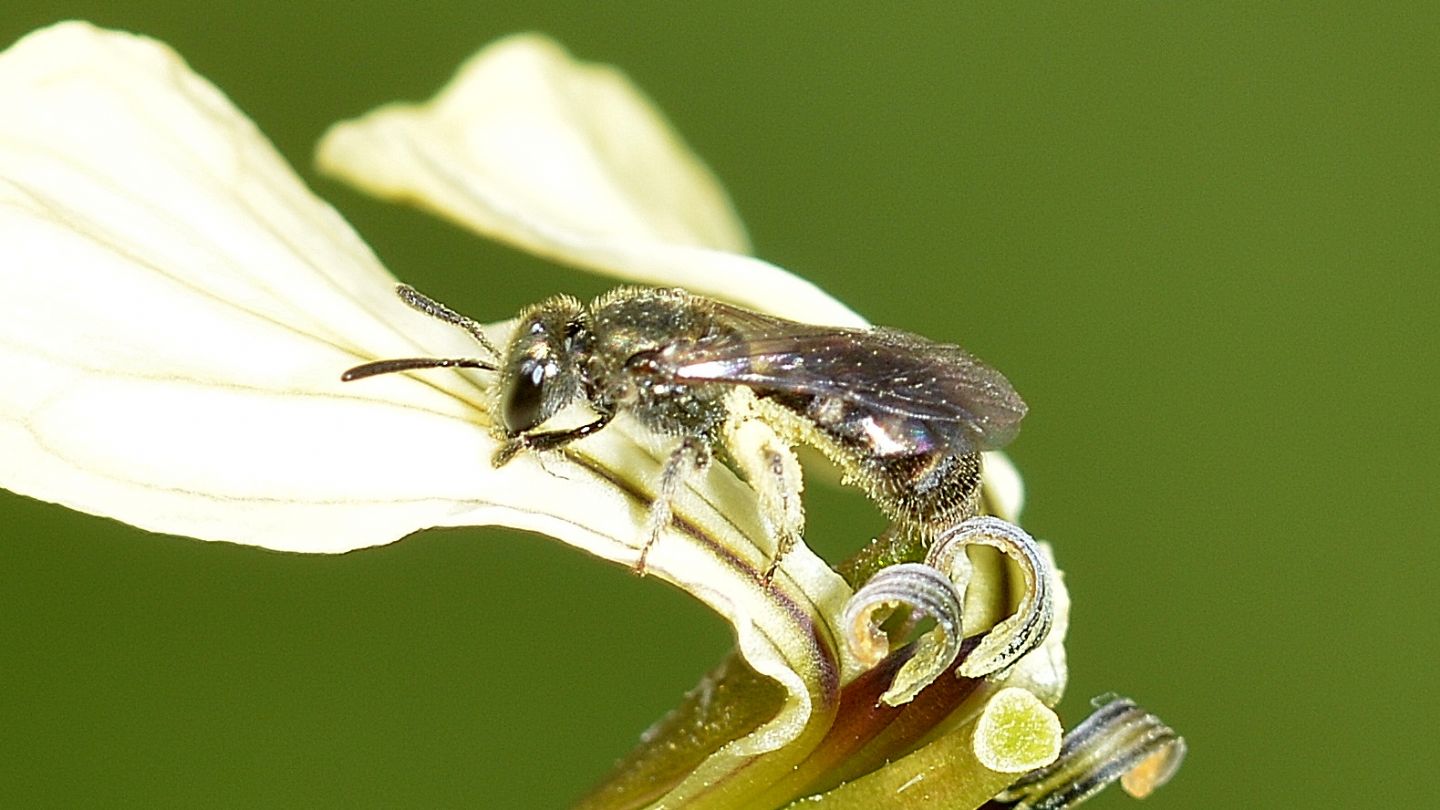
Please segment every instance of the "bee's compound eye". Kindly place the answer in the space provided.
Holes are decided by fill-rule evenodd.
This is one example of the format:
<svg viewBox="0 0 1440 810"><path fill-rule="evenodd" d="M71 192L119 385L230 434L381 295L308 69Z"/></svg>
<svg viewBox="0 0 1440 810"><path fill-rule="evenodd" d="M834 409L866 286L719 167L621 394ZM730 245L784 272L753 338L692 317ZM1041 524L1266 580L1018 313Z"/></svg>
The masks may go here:
<svg viewBox="0 0 1440 810"><path fill-rule="evenodd" d="M520 363L508 381L503 401L502 415L508 434L515 435L531 430L551 415L547 411L545 397L545 387L547 380L557 372L553 362L527 359Z"/></svg>

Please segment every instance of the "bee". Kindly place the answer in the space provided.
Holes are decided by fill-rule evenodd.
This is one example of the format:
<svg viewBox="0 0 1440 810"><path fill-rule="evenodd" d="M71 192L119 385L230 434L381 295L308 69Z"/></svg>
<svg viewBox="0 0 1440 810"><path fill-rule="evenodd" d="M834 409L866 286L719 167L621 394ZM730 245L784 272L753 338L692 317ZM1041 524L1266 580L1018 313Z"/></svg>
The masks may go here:
<svg viewBox="0 0 1440 810"><path fill-rule="evenodd" d="M901 532L927 540L978 511L981 451L1003 447L1016 433L1027 407L1003 375L960 348L887 327L860 329L805 324L755 312L676 289L621 287L586 303L562 294L525 308L503 352L492 345L476 322L402 284L396 292L413 309L468 331L491 358L409 358L374 361L347 370L341 378L348 382L380 374L443 367L480 369L498 373L495 421L502 444L491 462L500 467L520 453L556 450L600 431L622 413L673 445L661 471L636 570L643 574L648 553L672 518L674 502L688 479L706 467L716 455L745 478L756 492L762 521L776 546L765 578L803 534L802 481L794 447L812 445L839 467L846 482L857 484ZM546 429L551 419L577 401L589 407L590 418L577 426Z"/></svg>

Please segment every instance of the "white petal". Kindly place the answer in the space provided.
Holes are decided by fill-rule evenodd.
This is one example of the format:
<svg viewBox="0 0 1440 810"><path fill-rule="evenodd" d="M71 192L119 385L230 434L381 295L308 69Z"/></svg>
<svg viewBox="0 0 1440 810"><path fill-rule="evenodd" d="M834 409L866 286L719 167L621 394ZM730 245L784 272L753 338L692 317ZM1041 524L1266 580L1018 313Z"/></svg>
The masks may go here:
<svg viewBox="0 0 1440 810"><path fill-rule="evenodd" d="M405 308L393 293L393 280L339 217L306 190L245 117L166 47L150 40L71 23L31 34L0 57L0 317L0 487L158 531L295 551L336 552L390 541L427 526L496 523L542 532L606 558L633 564L658 466L619 423L561 458L520 457L501 469L492 469L486 379L448 371L339 382L343 369L376 358L422 355L459 356L477 351L468 335ZM824 620L849 596L843 581L804 547L790 551L773 588L759 582L769 554L749 539L763 536L752 493L721 465L713 465L708 479L676 505L683 528L666 533L649 556L649 571L679 585L731 620L747 661L791 692L784 711L745 743L750 751L782 744L804 727L822 671L842 668Z"/></svg>
<svg viewBox="0 0 1440 810"><path fill-rule="evenodd" d="M518 35L499 41L476 54L441 93L425 104L384 106L362 118L334 126L321 143L318 156L321 169L379 197L414 202L479 233L564 262L650 285L677 286L797 320L855 326L865 325L861 317L808 282L745 253L749 246L722 187L641 93L616 68L576 62L557 43L537 35Z"/></svg>
<svg viewBox="0 0 1440 810"><path fill-rule="evenodd" d="M148 40L71 23L31 35L0 56L0 298L0 482L16 491L161 531L296 550L334 551L393 540L442 514L436 499L458 496L476 481L460 458L486 439L475 426L478 389L443 391L397 379L367 392L339 384L338 373L364 359L426 351L473 352L462 337L406 309L393 295L393 280L336 214L308 192L245 118L165 47ZM436 470L426 443L455 448Z"/></svg>
<svg viewBox="0 0 1440 810"><path fill-rule="evenodd" d="M982 471L983 493L988 511L992 514L1017 524L1024 505L1024 484L1019 472L1011 459L1002 451L989 451L982 454Z"/></svg>

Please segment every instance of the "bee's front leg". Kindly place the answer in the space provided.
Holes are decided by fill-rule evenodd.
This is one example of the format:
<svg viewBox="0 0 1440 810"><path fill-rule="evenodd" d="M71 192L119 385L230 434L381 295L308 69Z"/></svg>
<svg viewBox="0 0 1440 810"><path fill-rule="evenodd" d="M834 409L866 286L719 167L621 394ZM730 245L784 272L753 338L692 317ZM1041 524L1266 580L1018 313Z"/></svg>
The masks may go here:
<svg viewBox="0 0 1440 810"><path fill-rule="evenodd" d="M606 426L613 418L613 413L605 412L593 421L574 428L555 431L524 433L508 437L502 442L492 458L492 466L498 468L503 466L523 451L545 451L560 448L569 443L593 434Z"/></svg>

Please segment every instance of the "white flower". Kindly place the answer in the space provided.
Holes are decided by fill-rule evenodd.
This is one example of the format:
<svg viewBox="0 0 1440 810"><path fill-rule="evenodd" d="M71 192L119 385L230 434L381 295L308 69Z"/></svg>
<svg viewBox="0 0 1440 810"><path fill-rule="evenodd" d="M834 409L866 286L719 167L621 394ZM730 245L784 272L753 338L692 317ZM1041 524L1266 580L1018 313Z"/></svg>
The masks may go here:
<svg viewBox="0 0 1440 810"><path fill-rule="evenodd" d="M30 34L0 59L0 299L0 487L151 530L289 551L334 553L390 542L427 527L496 524L540 532L620 564L634 565L659 463L642 436L620 423L566 449L559 476L530 454L494 469L489 374L453 371L380 377L359 386L340 383L342 370L381 357L474 355L469 336L408 309L394 295L395 280L337 214L309 192L244 115L165 46L144 38L68 23ZM478 232L560 260L641 283L674 285L800 320L862 326L863 319L810 284L746 254L745 234L719 184L621 73L576 63L547 39L521 35L484 49L432 103L386 108L331 130L321 148L322 168L378 195L418 203ZM786 555L773 587L759 578L771 555L750 489L722 465L713 465L676 508L680 522L650 551L647 570L694 594L732 622L744 666L780 684L773 717L706 757L666 791L667 803L699 795L743 770L739 796L771 795L832 727L841 685L854 683L866 668L851 657L837 624L851 588L803 544ZM1058 633L1053 644L1012 679L1053 702L1064 682ZM991 509L1013 519L1021 495L1018 478L1000 455L986 462ZM991 688L960 723L979 723Z"/></svg>

